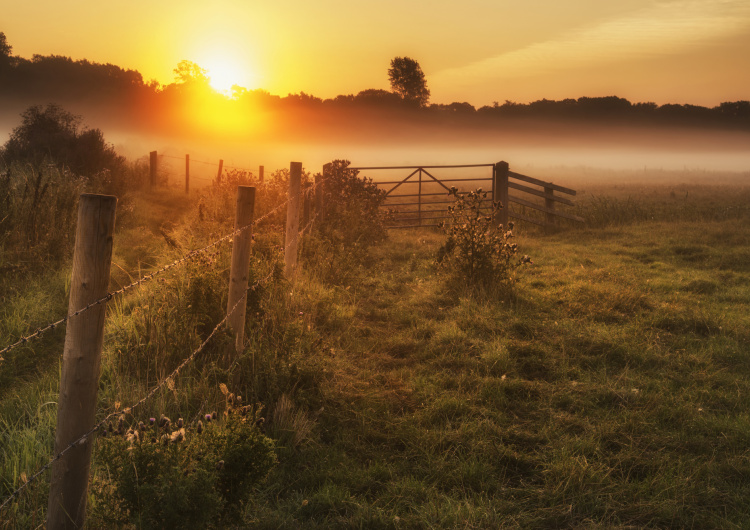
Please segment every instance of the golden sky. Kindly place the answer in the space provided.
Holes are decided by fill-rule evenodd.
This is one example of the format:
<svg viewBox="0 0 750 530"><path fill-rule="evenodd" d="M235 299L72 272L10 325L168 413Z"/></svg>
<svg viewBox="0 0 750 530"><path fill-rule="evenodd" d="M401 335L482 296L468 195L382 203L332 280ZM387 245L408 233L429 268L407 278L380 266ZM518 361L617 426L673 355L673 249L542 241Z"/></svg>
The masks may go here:
<svg viewBox="0 0 750 530"><path fill-rule="evenodd" d="M283 95L302 91L325 98L372 88L389 89L387 73L391 57L408 56L418 60L425 73L433 102L467 101L477 106L508 100L526 102L542 98L555 99L617 95L635 101L708 105L750 98L750 0L567 0L378 0L289 0L149 1L38 0L26 2L4 1L0 25L16 55L29 58L34 54L56 54L137 69L147 78L166 83L173 81L173 68L184 58L207 68L215 80Z"/></svg>

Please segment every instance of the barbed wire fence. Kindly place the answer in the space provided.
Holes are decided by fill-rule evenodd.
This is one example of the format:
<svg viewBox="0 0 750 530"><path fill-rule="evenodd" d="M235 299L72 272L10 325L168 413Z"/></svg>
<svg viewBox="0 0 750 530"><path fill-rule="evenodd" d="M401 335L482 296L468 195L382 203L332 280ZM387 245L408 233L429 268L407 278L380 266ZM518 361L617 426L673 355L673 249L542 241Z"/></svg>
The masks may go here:
<svg viewBox="0 0 750 530"><path fill-rule="evenodd" d="M40 327L32 333L0 349L0 356L39 337L47 331L51 330L77 316L134 288L149 282L158 276L193 259L244 232L250 227L244 227L233 231L199 249L192 250L182 257L173 261L117 290L109 292L104 296L78 310L52 322ZM307 191L303 189L298 196L289 198L260 217L253 220L253 225L257 225L274 214L287 206L290 202ZM308 189L313 189L316 185Z"/></svg>
<svg viewBox="0 0 750 530"><path fill-rule="evenodd" d="M24 480L22 484L7 496L0 505L0 513L30 485L35 481L58 460L75 447L83 444L114 417L130 414L136 409L142 406L166 385L172 384L181 371L201 353L217 333L243 302L247 303L247 294L268 282L278 270L274 262L269 273L245 289L243 295L233 306L199 346L190 353L170 374L165 377L135 404L107 414L86 432L71 442L64 448L51 457L49 461ZM310 196L318 186L322 185L328 179L324 176L313 184L305 188L300 188L296 194L288 196L287 200L279 204L246 226L238 228L200 248L190 251L182 257L173 261L117 290L111 292L80 309L57 320L39 328L33 333L21 338L0 350L0 355L39 337L45 332L65 323L89 310L150 281L160 275L185 263L252 228L265 219L293 203L297 203L297 211L300 197L304 195ZM309 231L320 214L318 209L309 219L306 225L286 241L295 243Z"/></svg>
<svg viewBox="0 0 750 530"><path fill-rule="evenodd" d="M263 183L264 166L260 165L254 169L232 164L224 164L224 161L214 162L192 158L188 155L183 156L179 156L164 154L158 154L151 161L151 171L176 182L179 179L184 177L186 182L186 193L189 188L189 182L195 180L214 183L221 180L221 176L224 169L240 171L252 175L257 175L259 183ZM191 174L189 168L192 163L218 168L217 174L211 178ZM164 169L162 162L163 159L178 160L185 162L186 166L183 174L173 169Z"/></svg>

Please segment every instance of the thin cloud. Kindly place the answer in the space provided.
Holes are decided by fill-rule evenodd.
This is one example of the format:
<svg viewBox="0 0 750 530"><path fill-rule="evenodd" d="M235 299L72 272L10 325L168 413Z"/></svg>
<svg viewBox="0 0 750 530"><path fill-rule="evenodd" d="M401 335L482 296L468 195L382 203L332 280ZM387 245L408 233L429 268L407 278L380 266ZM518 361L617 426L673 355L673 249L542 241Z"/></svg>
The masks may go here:
<svg viewBox="0 0 750 530"><path fill-rule="evenodd" d="M539 42L518 50L508 52L461 67L438 72L431 77L430 81L440 83L472 82L483 79L525 77L574 68L593 67L605 63L679 53L702 47L750 31L750 4L745 0L686 0L688 1L661 2L629 16L604 22L596 26L575 30L556 40Z"/></svg>

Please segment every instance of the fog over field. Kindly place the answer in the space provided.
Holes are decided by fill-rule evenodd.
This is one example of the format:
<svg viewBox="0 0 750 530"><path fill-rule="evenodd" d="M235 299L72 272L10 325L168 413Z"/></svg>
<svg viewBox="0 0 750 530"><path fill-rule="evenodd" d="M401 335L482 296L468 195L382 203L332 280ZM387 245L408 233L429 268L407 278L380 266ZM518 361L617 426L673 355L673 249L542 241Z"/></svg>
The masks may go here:
<svg viewBox="0 0 750 530"><path fill-rule="evenodd" d="M191 176L213 179L217 168L200 162L218 163L221 158L226 167L238 167L255 171L263 164L267 171L288 167L290 161L302 161L307 171L318 172L326 162L339 158L351 160L352 166L374 166L488 164L506 160L513 170L541 176L561 172L580 180L616 179L620 176L640 171L651 174L655 171L678 172L681 180L692 174L690 181L703 182L702 172L737 172L737 184L747 179L750 168L750 134L744 132L626 129L609 129L566 131L558 123L556 132L524 130L520 135L512 132L448 131L415 131L411 137L390 134L385 128L376 136L370 131L358 138L356 132L346 138L333 133L321 138L295 138L287 142L283 138L240 141L156 137L104 129L105 135L121 153L130 159L146 156L152 150L174 158L162 159L162 163L178 182L184 174L184 163L178 159L191 154ZM483 168L461 170L461 176L483 176ZM374 179L393 178L383 171L368 171L367 175Z"/></svg>

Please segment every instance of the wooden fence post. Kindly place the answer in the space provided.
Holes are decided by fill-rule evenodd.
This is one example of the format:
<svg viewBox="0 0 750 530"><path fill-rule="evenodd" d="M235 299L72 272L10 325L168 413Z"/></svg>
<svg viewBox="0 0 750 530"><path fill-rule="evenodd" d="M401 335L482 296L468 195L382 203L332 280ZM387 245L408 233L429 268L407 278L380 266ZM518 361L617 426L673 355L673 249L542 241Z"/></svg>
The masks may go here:
<svg viewBox="0 0 750 530"><path fill-rule="evenodd" d="M217 184L221 182L221 178L223 167L223 159L220 159L219 164L216 181L217 179Z"/></svg>
<svg viewBox="0 0 750 530"><path fill-rule="evenodd" d="M157 151L151 151L150 154L149 180L150 187L152 188L156 185L157 167Z"/></svg>
<svg viewBox="0 0 750 530"><path fill-rule="evenodd" d="M494 194L493 201L501 206L497 213L497 223L507 230L509 219L508 183L509 165L507 162L501 161L495 164L494 181Z"/></svg>
<svg viewBox="0 0 750 530"><path fill-rule="evenodd" d="M555 210L555 201L550 197L554 195L554 191L552 188L544 186L544 193L549 195L549 197L545 197L545 206L549 211L545 213L546 223L545 229L548 231L552 230L556 224L556 218L555 214L551 212Z"/></svg>
<svg viewBox="0 0 750 530"><path fill-rule="evenodd" d="M189 195L189 177L190 159L189 154L186 154L185 159L185 193Z"/></svg>
<svg viewBox="0 0 750 530"><path fill-rule="evenodd" d="M247 296L249 268L252 242L252 225L254 213L255 195L256 188L248 186L238 186L236 208L235 230L246 229L234 235L231 264L227 310L228 314L238 303L240 304L228 318L228 325L235 335L235 347L237 354L242 351L244 344L244 334L246 311L246 305L239 301ZM228 367L230 359L226 359Z"/></svg>
<svg viewBox="0 0 750 530"><path fill-rule="evenodd" d="M259 183L262 184L264 183L264 167L265 166L261 165L259 167Z"/></svg>
<svg viewBox="0 0 750 530"><path fill-rule="evenodd" d="M285 276L289 279L293 279L296 273L297 263L297 255L299 232L300 196L302 163L298 162L291 162L290 169L288 196L285 247Z"/></svg>
<svg viewBox="0 0 750 530"><path fill-rule="evenodd" d="M68 320L65 338L54 450L54 454L58 454L91 429L95 419L106 306L106 301ZM82 194L79 203L68 314L71 315L107 295L109 282L117 197L102 195ZM84 522L91 453L93 445L93 436L89 436L53 462L47 516L47 528L54 530L80 528Z"/></svg>
<svg viewBox="0 0 750 530"><path fill-rule="evenodd" d="M330 175L331 165L330 163L323 165L323 171L321 175L315 177L316 184L315 197L315 207L319 221L319 223L323 221L326 215L326 203L325 194L326 184L325 180Z"/></svg>
<svg viewBox="0 0 750 530"><path fill-rule="evenodd" d="M302 226L305 227L309 223L313 216L312 213L312 191L310 187L310 184L306 184L303 193L303 201L302 220L303 218Z"/></svg>

